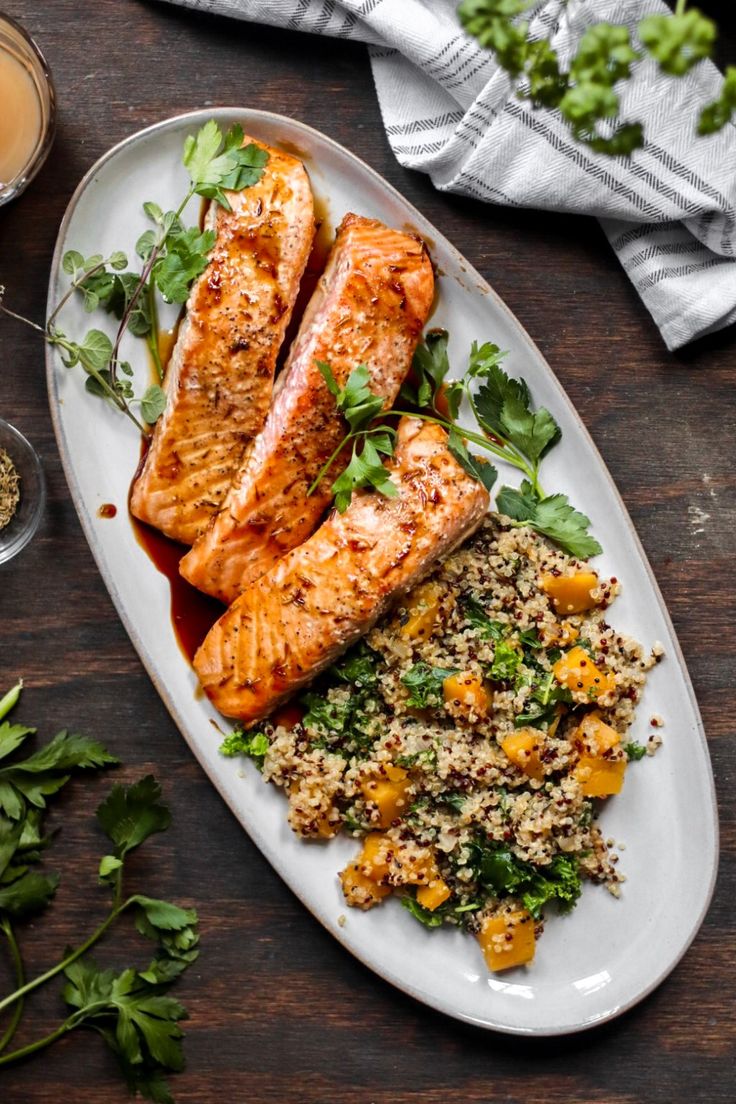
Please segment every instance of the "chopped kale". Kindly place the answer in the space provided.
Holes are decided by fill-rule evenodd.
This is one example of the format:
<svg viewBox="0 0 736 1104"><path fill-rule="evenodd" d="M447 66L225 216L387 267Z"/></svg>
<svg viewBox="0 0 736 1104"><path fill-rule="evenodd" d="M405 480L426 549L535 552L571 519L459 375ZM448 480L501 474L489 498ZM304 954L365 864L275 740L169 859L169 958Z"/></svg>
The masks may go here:
<svg viewBox="0 0 736 1104"><path fill-rule="evenodd" d="M556 900L560 908L566 911L573 907L581 893L581 879L577 859L573 856L557 855L549 865L539 866L521 860L506 846L499 844L489 844L476 841L471 848L470 864L479 883L493 895L500 898L511 896L519 898L535 920L539 919L544 905Z"/></svg>
<svg viewBox="0 0 736 1104"><path fill-rule="evenodd" d="M466 620L485 637L497 641L502 640L508 628L502 622L490 619L478 600L472 597L468 597L463 600L463 607Z"/></svg>
<svg viewBox="0 0 736 1104"><path fill-rule="evenodd" d="M349 650L340 660L329 669L328 674L332 675L339 680L361 689L371 689L375 687L378 681L378 665L381 659L362 639L358 645Z"/></svg>
<svg viewBox="0 0 736 1104"><path fill-rule="evenodd" d="M252 759L258 770L262 771L265 757L269 747L268 737L263 732L248 732L238 725L222 742L219 749L222 756L231 757L243 755Z"/></svg>
<svg viewBox="0 0 736 1104"><path fill-rule="evenodd" d="M416 708L428 708L435 707L441 704L443 695L443 682L449 677L458 673L458 668L448 669L433 667L421 661L412 667L400 680L410 693L407 704Z"/></svg>
<svg viewBox="0 0 736 1104"><path fill-rule="evenodd" d="M408 895L401 897L401 903L411 914L417 920L425 926L431 928L440 927L444 921L444 915L439 909L432 911L425 908L418 902L414 896Z"/></svg>
<svg viewBox="0 0 736 1104"><path fill-rule="evenodd" d="M502 640L496 643L494 659L489 672L492 680L504 682L513 680L522 661L522 655L510 644Z"/></svg>

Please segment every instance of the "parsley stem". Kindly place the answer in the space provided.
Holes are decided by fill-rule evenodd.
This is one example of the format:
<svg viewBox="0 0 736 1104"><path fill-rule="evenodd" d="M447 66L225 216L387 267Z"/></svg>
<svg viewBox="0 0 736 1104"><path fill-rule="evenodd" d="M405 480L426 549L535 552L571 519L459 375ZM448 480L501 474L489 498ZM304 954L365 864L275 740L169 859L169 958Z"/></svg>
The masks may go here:
<svg viewBox="0 0 736 1104"><path fill-rule="evenodd" d="M20 696L23 686L23 682L21 678L0 700L0 720L2 720L15 706Z"/></svg>
<svg viewBox="0 0 736 1104"><path fill-rule="evenodd" d="M99 927L79 946L49 970L21 986L0 1001L0 1012L39 987L63 971L89 950L102 936L114 922L129 906L135 902L135 898L131 897L121 904L113 908Z"/></svg>
<svg viewBox="0 0 736 1104"><path fill-rule="evenodd" d="M439 425L447 431L454 430L465 439L482 447L496 456L504 460L523 471L534 484L535 481L534 472L515 449L510 451L505 445L496 445L484 435L479 434L442 417L436 417L416 412L404 411L392 409L389 413L401 417L414 418Z"/></svg>
<svg viewBox="0 0 736 1104"><path fill-rule="evenodd" d="M16 986L22 987L25 980L24 968L20 951L11 923L7 917L3 917L0 926L8 941L9 949L15 972ZM0 1039L0 1051L4 1050L15 1034L23 1014L24 1003L22 998L17 1001L10 1023Z"/></svg>
<svg viewBox="0 0 736 1104"><path fill-rule="evenodd" d="M0 1056L0 1067L4 1066L25 1058L50 1045L76 1026L77 1022L74 1015L61 1024L57 1029L48 1035L11 1053Z"/></svg>
<svg viewBox="0 0 736 1104"><path fill-rule="evenodd" d="M324 463L307 491L307 497L311 496L331 467L337 457L347 444L352 440L361 435L365 435L366 431L359 431L349 433L344 437L325 463Z"/></svg>

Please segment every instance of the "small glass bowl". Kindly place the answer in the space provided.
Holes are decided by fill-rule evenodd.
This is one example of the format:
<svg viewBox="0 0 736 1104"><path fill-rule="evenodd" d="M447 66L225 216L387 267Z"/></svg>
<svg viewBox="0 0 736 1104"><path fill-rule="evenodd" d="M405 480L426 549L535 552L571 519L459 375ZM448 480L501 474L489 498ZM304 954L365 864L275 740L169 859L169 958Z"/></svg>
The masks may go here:
<svg viewBox="0 0 736 1104"><path fill-rule="evenodd" d="M20 477L20 498L15 514L7 525L0 530L0 564L9 561L27 545L37 530L44 511L46 496L44 475L39 457L27 439L11 425L0 418L0 448L6 452L12 461Z"/></svg>
<svg viewBox="0 0 736 1104"><path fill-rule="evenodd" d="M54 85L46 60L34 41L21 25L4 13L0 11L0 49L17 59L27 71L33 82L39 101L41 116L41 126L37 141L25 165L10 181L0 182L0 206L9 202L23 191L41 168L50 150L54 138L56 117L56 101Z"/></svg>

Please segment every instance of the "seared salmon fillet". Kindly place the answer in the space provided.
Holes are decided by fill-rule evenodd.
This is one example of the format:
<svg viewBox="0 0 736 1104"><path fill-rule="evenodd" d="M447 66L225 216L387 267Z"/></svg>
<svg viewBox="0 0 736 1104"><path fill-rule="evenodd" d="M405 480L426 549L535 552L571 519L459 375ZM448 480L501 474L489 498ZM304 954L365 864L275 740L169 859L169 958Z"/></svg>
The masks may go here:
<svg viewBox="0 0 736 1104"><path fill-rule="evenodd" d="M131 513L177 540L190 545L201 534L220 505L240 464L246 444L262 429L271 400L275 365L313 241L315 226L312 194L307 174L300 160L258 142L270 154L259 182L243 191L226 193L232 210L211 202L204 225L218 234L208 266L191 288L185 316L166 373L167 408L157 423L145 462L131 492Z"/></svg>
<svg viewBox="0 0 736 1104"><path fill-rule="evenodd" d="M341 224L323 276L307 308L285 368L275 386L273 404L263 429L246 451L242 466L212 525L181 562L180 571L191 584L229 604L245 586L269 570L281 556L304 541L315 530L331 499L330 485L348 462L349 454L342 457L312 495L307 497L308 489L347 431L316 362L328 362L340 387L346 383L351 371L363 362L370 372L370 388L385 399L386 408L393 403L409 367L433 300L434 280L430 259L422 242L409 234L390 229L377 221L348 213Z"/></svg>
<svg viewBox="0 0 736 1104"><path fill-rule="evenodd" d="M270 714L276 706L316 676L371 627L388 608L479 525L489 506L489 493L459 465L448 449L447 435L441 427L405 417L400 422L395 457L385 464L399 496L390 499L374 491L356 491L345 514L332 513L312 537L281 559L269 572L248 587L212 628L194 658L194 668L207 695L220 712L251 724Z"/></svg>

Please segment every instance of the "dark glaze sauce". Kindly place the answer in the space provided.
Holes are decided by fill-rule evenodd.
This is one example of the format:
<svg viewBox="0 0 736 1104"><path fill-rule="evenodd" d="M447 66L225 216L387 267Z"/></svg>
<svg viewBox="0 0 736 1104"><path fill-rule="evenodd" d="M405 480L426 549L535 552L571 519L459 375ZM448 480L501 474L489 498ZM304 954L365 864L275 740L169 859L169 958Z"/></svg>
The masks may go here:
<svg viewBox="0 0 736 1104"><path fill-rule="evenodd" d="M97 517L108 519L116 517L117 512L117 507L111 503L102 503L97 511Z"/></svg>
<svg viewBox="0 0 736 1104"><path fill-rule="evenodd" d="M182 578L178 571L180 558L188 551L187 547L171 540L153 528L130 516L136 538L158 570L168 579L171 597L171 621L179 647L190 663L211 627L224 612L225 607L215 600L198 591Z"/></svg>
<svg viewBox="0 0 736 1104"><path fill-rule="evenodd" d="M190 662L212 626L226 609L222 604L191 586L179 573L179 561L188 550L186 546L169 539L157 530L129 514L135 537L159 572L168 579L171 597L171 620L179 648ZM280 354L279 363L281 367L296 334L304 311L318 283L334 240L334 233L327 216L327 206L325 201L315 196L315 217L317 228L312 248L301 283L295 306ZM162 364L166 368L177 337L182 313L174 329L160 334L159 351ZM148 446L143 440L139 464L131 484L135 482L143 466ZM200 209L200 228L203 223L207 207L206 201Z"/></svg>
<svg viewBox="0 0 736 1104"><path fill-rule="evenodd" d="M223 613L225 607L214 599L200 592L183 579L178 570L181 557L188 551L187 547L166 537L156 529L138 520L129 511L129 516L135 537L159 572L165 576L169 583L171 600L170 605L171 621L177 642L182 652L191 663L198 648L212 626ZM141 444L141 453L138 467L131 483L131 490L142 468L149 443L144 439Z"/></svg>

